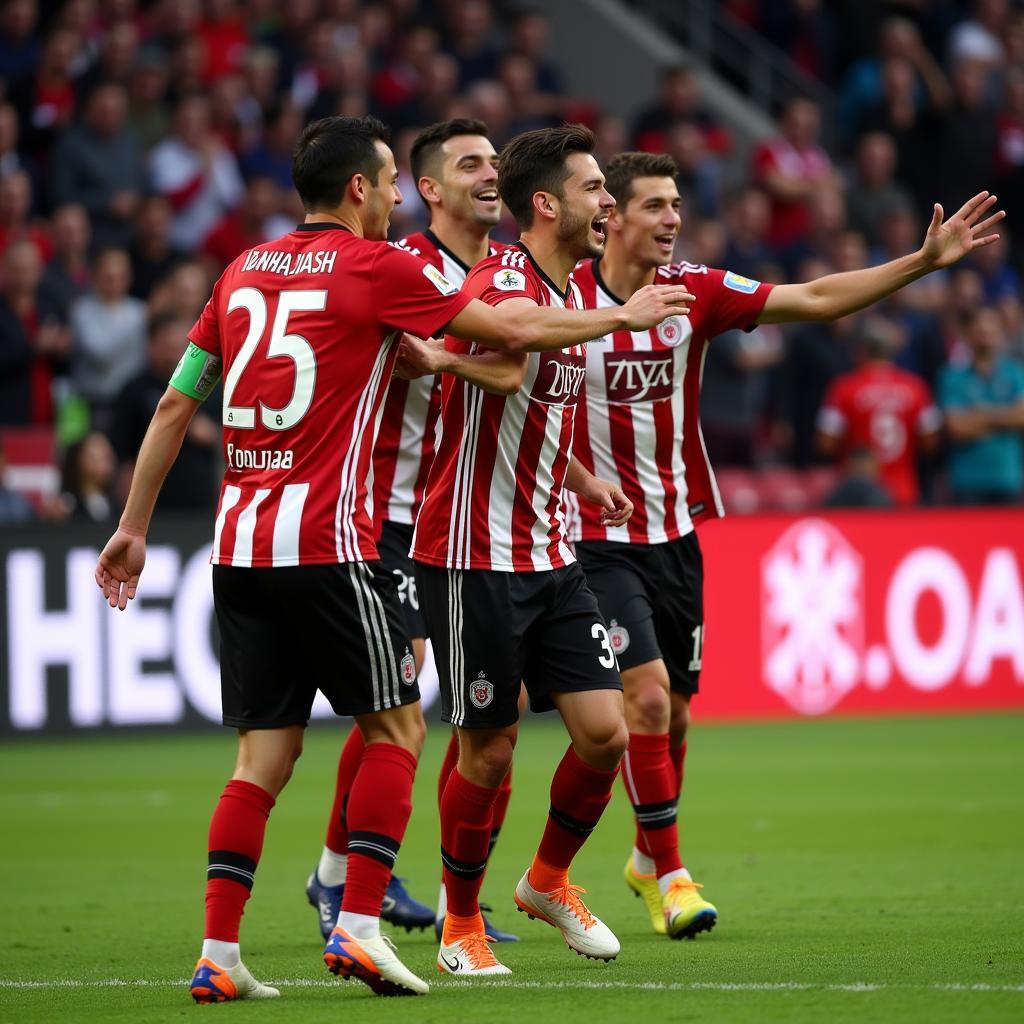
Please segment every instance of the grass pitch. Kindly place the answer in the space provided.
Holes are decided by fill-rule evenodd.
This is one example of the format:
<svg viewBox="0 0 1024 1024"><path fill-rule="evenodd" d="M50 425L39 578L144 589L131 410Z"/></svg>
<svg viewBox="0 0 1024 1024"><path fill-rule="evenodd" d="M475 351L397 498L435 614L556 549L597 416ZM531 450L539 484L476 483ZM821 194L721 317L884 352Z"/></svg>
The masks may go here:
<svg viewBox="0 0 1024 1024"><path fill-rule="evenodd" d="M283 988L280 1001L194 1007L185 989L201 940L206 826L215 799L233 764L233 734L12 743L0 751L0 885L0 1022L157 1022L215 1018L233 1021L505 1022L584 1015L610 1021L947 1021L1024 1020L1024 716L809 722L694 728L681 814L684 858L720 912L718 928L687 943L656 937L620 875L631 841L630 814L621 789L572 872L592 907L619 935L624 951L614 964L587 962L568 951L551 928L515 912L510 893L535 847L544 820L548 780L567 740L554 723L529 718L522 729L509 816L484 887L497 923L519 932L523 942L497 948L514 973L513 981L482 986L443 978L432 969L437 950L431 933L396 934L402 958L433 984L426 999L381 1000L362 985L333 980L322 966L314 911L304 902L303 885L318 856L342 732L313 730L293 781L273 814L253 896L243 923L243 956L256 975ZM432 730L418 778L416 811L398 864L413 893L430 903L436 896L438 870L435 784L446 732Z"/></svg>

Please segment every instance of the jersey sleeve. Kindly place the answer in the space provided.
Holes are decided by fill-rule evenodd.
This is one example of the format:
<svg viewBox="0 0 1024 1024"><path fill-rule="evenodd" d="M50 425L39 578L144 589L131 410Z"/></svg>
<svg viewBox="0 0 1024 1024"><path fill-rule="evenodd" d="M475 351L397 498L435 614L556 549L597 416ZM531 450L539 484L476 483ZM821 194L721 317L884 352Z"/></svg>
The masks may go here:
<svg viewBox="0 0 1024 1024"><path fill-rule="evenodd" d="M527 298L537 304L542 300L534 277L521 270L502 266L499 262L488 260L471 270L463 286L463 292L492 306L496 306L506 300L514 298Z"/></svg>
<svg viewBox="0 0 1024 1024"><path fill-rule="evenodd" d="M707 337L713 337L730 329L752 330L755 326L773 286L747 278L738 274L709 267L704 274L687 275L683 282L697 298L697 302L701 304Z"/></svg>
<svg viewBox="0 0 1024 1024"><path fill-rule="evenodd" d="M374 300L379 322L388 327L400 329L422 338L435 337L469 303L470 297L460 292L458 285L448 281L437 268L406 251L384 244L374 261L371 275Z"/></svg>
<svg viewBox="0 0 1024 1024"><path fill-rule="evenodd" d="M218 290L215 286L213 294L205 306L196 322L188 333L188 340L199 348L217 357L221 357L221 343L217 305L217 296Z"/></svg>

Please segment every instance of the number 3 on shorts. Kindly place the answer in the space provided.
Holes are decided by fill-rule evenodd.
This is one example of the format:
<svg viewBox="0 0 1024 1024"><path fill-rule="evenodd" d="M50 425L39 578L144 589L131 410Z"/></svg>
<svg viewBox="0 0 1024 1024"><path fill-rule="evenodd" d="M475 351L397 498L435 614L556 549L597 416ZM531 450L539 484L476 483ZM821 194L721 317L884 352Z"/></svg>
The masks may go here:
<svg viewBox="0 0 1024 1024"><path fill-rule="evenodd" d="M606 668L614 668L616 665L616 661L607 629L602 623L595 623L592 627L591 633L592 637L599 640L603 649L607 653L599 657L599 663Z"/></svg>

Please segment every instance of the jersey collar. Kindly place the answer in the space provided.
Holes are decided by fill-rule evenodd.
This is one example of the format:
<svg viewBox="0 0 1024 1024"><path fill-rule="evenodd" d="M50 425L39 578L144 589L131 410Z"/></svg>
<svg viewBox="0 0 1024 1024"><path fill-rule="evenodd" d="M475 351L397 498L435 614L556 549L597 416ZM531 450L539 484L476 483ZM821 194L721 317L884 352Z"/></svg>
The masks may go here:
<svg viewBox="0 0 1024 1024"><path fill-rule="evenodd" d="M562 298L563 302L567 301L570 293L569 285L564 290L557 286L543 270L536 261L530 251L521 241L517 241L513 246L524 253L537 273L548 286L557 294Z"/></svg>
<svg viewBox="0 0 1024 1024"><path fill-rule="evenodd" d="M424 230L423 235L435 245L439 250L445 254L461 268L466 275L470 272L471 268L440 240L430 227Z"/></svg>
<svg viewBox="0 0 1024 1024"><path fill-rule="evenodd" d="M592 259L592 268L596 282L603 292L618 305L624 305L625 301L612 292L602 277L600 270L600 257Z"/></svg>
<svg viewBox="0 0 1024 1024"><path fill-rule="evenodd" d="M341 230L352 234L351 229L343 225L333 222L309 222L307 223L301 223L297 225L295 230L300 231L310 231Z"/></svg>

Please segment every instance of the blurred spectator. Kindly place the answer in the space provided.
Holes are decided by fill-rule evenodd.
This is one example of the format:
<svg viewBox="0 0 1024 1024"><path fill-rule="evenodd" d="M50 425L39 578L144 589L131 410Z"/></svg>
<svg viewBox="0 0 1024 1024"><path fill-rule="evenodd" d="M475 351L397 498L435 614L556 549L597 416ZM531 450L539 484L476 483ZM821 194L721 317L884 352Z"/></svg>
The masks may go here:
<svg viewBox="0 0 1024 1024"><path fill-rule="evenodd" d="M8 488L6 480L6 455L2 444L0 444L0 527L6 527L19 525L31 522L36 518L36 513L31 503L21 494Z"/></svg>
<svg viewBox="0 0 1024 1024"><path fill-rule="evenodd" d="M541 92L557 97L564 95L565 91L563 76L557 64L549 59L550 27L547 17L539 7L525 9L520 12L512 25L510 45L510 51L530 59L536 70L537 87ZM626 146L622 146L618 151L622 151Z"/></svg>
<svg viewBox="0 0 1024 1024"><path fill-rule="evenodd" d="M81 93L88 97L98 85L105 83L117 83L128 93L131 89L139 53L140 33L136 23L126 19L114 23L103 33L98 60L81 79Z"/></svg>
<svg viewBox="0 0 1024 1024"><path fill-rule="evenodd" d="M169 71L166 56L154 49L148 49L139 55L133 72L127 123L136 138L141 149L147 153L167 136L170 128L171 118L165 101L169 82Z"/></svg>
<svg viewBox="0 0 1024 1024"><path fill-rule="evenodd" d="M493 43L492 11L488 0L454 0L448 6L448 15L445 26L447 31L446 49L454 56L459 65L460 77L460 86L464 88L479 80L491 78L501 55Z"/></svg>
<svg viewBox="0 0 1024 1024"><path fill-rule="evenodd" d="M24 171L15 171L0 179L0 255L11 245L21 241L30 242L37 250L42 262L48 262L53 252L52 242L44 222L33 221L30 216L32 204L32 190L30 178Z"/></svg>
<svg viewBox="0 0 1024 1024"><path fill-rule="evenodd" d="M793 0L787 3L781 2L768 3L761 6L758 28L775 45L785 52L796 65L809 76L824 81L830 81L835 65L835 28L827 5L820 0Z"/></svg>
<svg viewBox="0 0 1024 1024"><path fill-rule="evenodd" d="M275 105L280 89L279 69L280 61L278 55L272 48L265 46L254 46L246 54L243 70L248 95L258 104L261 110L268 111Z"/></svg>
<svg viewBox="0 0 1024 1024"><path fill-rule="evenodd" d="M877 457L869 447L859 446L851 450L844 464L842 477L834 489L824 498L823 505L830 508L884 508L892 506L893 502L888 491L878 482L879 468Z"/></svg>
<svg viewBox="0 0 1024 1024"><path fill-rule="evenodd" d="M688 212L701 219L719 216L721 204L721 174L717 161L707 152L703 135L695 125L682 122L669 129L666 140L666 151L675 161L678 168L677 183L678 189L686 204Z"/></svg>
<svg viewBox="0 0 1024 1024"><path fill-rule="evenodd" d="M106 249L97 256L92 290L73 304L69 321L74 341L71 377L74 391L89 402L93 412L95 426L106 430L110 422L109 407L125 382L138 372L144 362L146 313L145 303L129 295L131 267L128 253L121 249Z"/></svg>
<svg viewBox="0 0 1024 1024"><path fill-rule="evenodd" d="M114 489L116 462L114 452L110 442L105 434L93 431L67 449L64 460L60 500L66 517L76 521L93 522L108 522L115 517Z"/></svg>
<svg viewBox="0 0 1024 1024"><path fill-rule="evenodd" d="M148 299L154 287L165 280L185 258L171 247L170 236L173 213L170 201L162 195L154 195L143 198L135 224L135 240L131 249L132 279L130 294L141 299Z"/></svg>
<svg viewBox="0 0 1024 1024"><path fill-rule="evenodd" d="M848 182L846 194L847 209L850 226L860 232L872 248L878 245L880 224L890 209L897 205L910 208L913 199L906 189L895 180L897 155L894 139L882 132L868 132L858 140L853 171Z"/></svg>
<svg viewBox="0 0 1024 1024"><path fill-rule="evenodd" d="M595 157L603 168L611 157L628 149L628 131L624 119L614 114L605 113L600 116L594 130L596 140Z"/></svg>
<svg viewBox="0 0 1024 1024"><path fill-rule="evenodd" d="M200 38L189 35L177 42L169 55L169 83L167 99L174 108L190 97L209 96L210 89L204 79L206 55L204 46Z"/></svg>
<svg viewBox="0 0 1024 1024"><path fill-rule="evenodd" d="M454 105L458 102L458 86L459 72L457 63L451 55L439 52L433 55L428 63L417 97L394 115L394 124L399 127L415 127L418 131L423 126L449 119Z"/></svg>
<svg viewBox="0 0 1024 1024"><path fill-rule="evenodd" d="M915 109L930 107L941 109L948 105L950 91L947 78L923 41L916 26L908 18L894 17L884 21L878 35L878 52L856 60L846 73L839 98L839 114L844 132L849 136L856 132L869 111L880 106L886 93L885 68L890 60L898 62L905 70L912 87L909 93Z"/></svg>
<svg viewBox="0 0 1024 1024"><path fill-rule="evenodd" d="M117 491L123 501L127 496L136 457L151 419L184 350L193 321L174 311L152 318L149 327L146 365L140 373L125 384L115 402L112 438L121 465ZM208 410L216 410L219 405L215 396L196 412L188 428L180 453L169 471L158 501L158 509L212 509L216 501L220 435L218 425Z"/></svg>
<svg viewBox="0 0 1024 1024"><path fill-rule="evenodd" d="M996 69L1002 64L1005 56L1003 39L1009 27L1010 0L973 0L971 17L961 22L952 31L949 44L949 61L954 67L966 62L976 63L988 70Z"/></svg>
<svg viewBox="0 0 1024 1024"><path fill-rule="evenodd" d="M159 282L149 296L149 315L153 317L169 312L175 312L189 320L191 325L195 323L210 296L212 282L205 268L198 261L187 261L179 263L167 278Z"/></svg>
<svg viewBox="0 0 1024 1024"><path fill-rule="evenodd" d="M554 115L558 105L550 96L540 92L537 87L536 69L530 59L516 54L510 54L500 61L497 79L504 86L509 99L511 114L510 132L514 135L527 131L552 126L558 123Z"/></svg>
<svg viewBox="0 0 1024 1024"><path fill-rule="evenodd" d="M898 326L877 316L864 321L857 340L858 368L836 378L829 388L817 418L818 450L827 457L838 458L846 469L852 450L867 448L878 462L880 481L896 505L918 504L920 492L917 470L919 454L935 451L942 418L928 389L919 377L893 365L892 359L905 340Z"/></svg>
<svg viewBox="0 0 1024 1024"><path fill-rule="evenodd" d="M172 246L185 254L197 250L224 213L238 205L242 198L244 187L234 158L210 130L209 103L204 97L194 96L182 101L175 113L173 135L155 148L150 156L150 169L155 187L168 198L175 211L170 236Z"/></svg>
<svg viewBox="0 0 1024 1024"><path fill-rule="evenodd" d="M204 78L207 83L214 82L226 75L236 73L241 70L249 40L244 17L236 0L205 0L205 12L197 26L198 38L202 41L205 57Z"/></svg>
<svg viewBox="0 0 1024 1024"><path fill-rule="evenodd" d="M8 103L0 103L0 177L4 177L17 171L28 171L28 167L19 150L19 128L17 112L13 106Z"/></svg>
<svg viewBox="0 0 1024 1024"><path fill-rule="evenodd" d="M732 141L730 135L700 104L699 82L694 72L686 67L667 68L662 74L658 101L641 112L633 126L633 145L638 151L665 152L665 133L677 123L693 123L702 131L709 152L721 155L731 151Z"/></svg>
<svg viewBox="0 0 1024 1024"><path fill-rule="evenodd" d="M2 289L0 297L0 423L15 425L48 425L54 422L53 377L63 372L71 349L71 338L57 307L42 294L40 287L43 270L37 247L26 241L19 241L8 247L3 255Z"/></svg>
<svg viewBox="0 0 1024 1024"><path fill-rule="evenodd" d="M723 265L744 276L755 277L759 266L772 261L773 255L766 242L771 215L770 202L763 190L752 186L745 186L727 203L726 218L728 226L728 244L725 252Z"/></svg>
<svg viewBox="0 0 1024 1024"><path fill-rule="evenodd" d="M225 216L208 237L202 248L203 257L207 261L212 276L218 276L228 264L244 251L281 234L274 229L281 226L276 216L281 206L280 193L277 184L269 177L256 177L248 181L242 207ZM289 223L286 231L294 227Z"/></svg>
<svg viewBox="0 0 1024 1024"><path fill-rule="evenodd" d="M39 59L31 74L21 79L11 90L11 99L19 112L25 146L29 152L43 163L48 163L51 148L58 133L69 125L77 107L78 97L72 73L72 66L77 55L80 41L74 33L63 29L55 29L44 42Z"/></svg>
<svg viewBox="0 0 1024 1024"><path fill-rule="evenodd" d="M373 77L371 93L374 102L384 117L388 117L415 98L427 73L432 58L439 52L440 38L437 30L431 24L423 23L412 28L398 43L399 49L397 58ZM493 64L489 70L493 75Z"/></svg>
<svg viewBox="0 0 1024 1024"><path fill-rule="evenodd" d="M468 108L465 115L488 124L490 139L498 150L510 137L510 118L511 114L508 94L504 87L497 82L485 80L474 83L467 92Z"/></svg>
<svg viewBox="0 0 1024 1024"><path fill-rule="evenodd" d="M805 236L810 223L809 202L817 191L834 181L831 159L818 144L820 129L820 110L810 98L795 98L786 105L780 122L781 134L760 144L754 154L753 167L755 178L767 191L772 201L772 219L768 237L769 243L777 248L791 245Z"/></svg>
<svg viewBox="0 0 1024 1024"><path fill-rule="evenodd" d="M829 179L811 194L806 204L806 224L802 235L790 244L780 249L779 254L788 277L795 276L799 267L808 260L823 261L834 264L837 248L846 232L847 212L844 194L833 180Z"/></svg>
<svg viewBox="0 0 1024 1024"><path fill-rule="evenodd" d="M982 65L975 62L959 64L954 73L954 103L944 118L941 136L941 161L938 165L940 185L938 199L951 213L980 190L994 186L997 141L996 112L988 97L986 73Z"/></svg>
<svg viewBox="0 0 1024 1024"><path fill-rule="evenodd" d="M91 267L89 259L89 250L91 237L89 219L83 206L76 204L67 204L55 210L52 218L54 251L52 259L45 269L41 284L41 290L49 302L60 311L61 321L67 321L71 304L88 289L91 279Z"/></svg>
<svg viewBox="0 0 1024 1024"><path fill-rule="evenodd" d="M970 362L946 366L940 378L939 395L950 437L949 475L954 498L961 504L1013 503L1020 502L1024 488L1024 365L1006 356L1003 327L998 314L993 309L979 308L970 315L967 325L967 339L970 349Z"/></svg>
<svg viewBox="0 0 1024 1024"><path fill-rule="evenodd" d="M79 203L89 212L94 244L98 247L127 244L132 232L132 224L145 183L143 159L136 139L126 124L127 98L124 88L117 83L105 83L97 86L86 102L83 121L67 131L55 146L52 177L54 201L59 204Z"/></svg>
<svg viewBox="0 0 1024 1024"><path fill-rule="evenodd" d="M257 177L270 178L282 189L292 189L291 167L292 153L304 125L303 117L298 107L288 101L277 104L266 113L262 140L253 148L241 156L240 163L242 173L246 179Z"/></svg>
<svg viewBox="0 0 1024 1024"><path fill-rule="evenodd" d="M36 0L9 0L4 4L0 18L0 76L10 88L29 76L38 62L40 46L36 33L38 18L38 6Z"/></svg>

